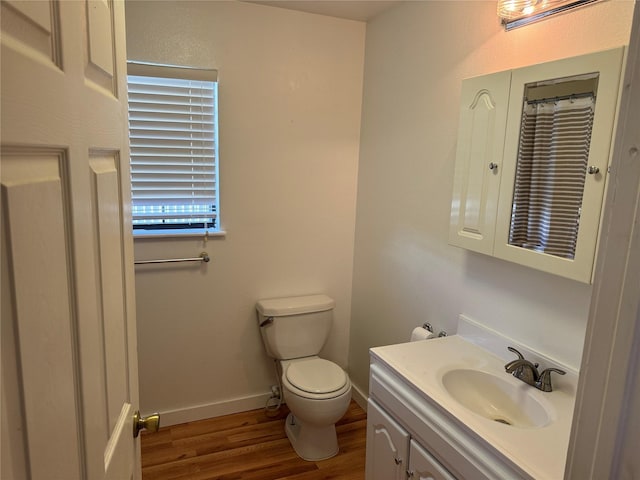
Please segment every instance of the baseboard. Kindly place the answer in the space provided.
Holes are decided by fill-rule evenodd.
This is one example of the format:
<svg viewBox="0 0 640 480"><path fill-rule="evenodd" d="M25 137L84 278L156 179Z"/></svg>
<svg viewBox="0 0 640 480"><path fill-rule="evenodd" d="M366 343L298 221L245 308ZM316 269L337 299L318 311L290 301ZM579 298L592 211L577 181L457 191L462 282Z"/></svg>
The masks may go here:
<svg viewBox="0 0 640 480"><path fill-rule="evenodd" d="M352 398L366 413L367 409L367 405L368 395L366 395L360 387L352 383Z"/></svg>
<svg viewBox="0 0 640 480"><path fill-rule="evenodd" d="M164 411L160 411L161 419L161 426L169 426L231 414L243 412L256 409L264 408L271 393L264 393L264 394L242 397L204 405L193 406L179 409ZM368 396L356 385L352 383L352 399L366 412ZM147 415L153 412L148 412L143 415Z"/></svg>
<svg viewBox="0 0 640 480"><path fill-rule="evenodd" d="M193 406L179 409L160 412L161 418L161 426L170 426L188 422L195 421L262 408L266 405L267 400L270 396L269 392L264 394L242 397L204 405Z"/></svg>

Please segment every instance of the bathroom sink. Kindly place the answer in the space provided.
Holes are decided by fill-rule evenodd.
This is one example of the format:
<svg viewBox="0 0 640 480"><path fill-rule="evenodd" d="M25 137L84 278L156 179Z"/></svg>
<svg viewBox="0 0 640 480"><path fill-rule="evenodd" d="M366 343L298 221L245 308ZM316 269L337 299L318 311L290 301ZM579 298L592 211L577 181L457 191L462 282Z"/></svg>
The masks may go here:
<svg viewBox="0 0 640 480"><path fill-rule="evenodd" d="M508 378L503 378L483 371L470 369L454 369L446 372L442 377L442 383L447 393L456 401L469 410L490 420L503 424L521 428L540 428L550 423L550 417L548 410L532 395L535 391L532 387L521 382L515 384Z"/></svg>

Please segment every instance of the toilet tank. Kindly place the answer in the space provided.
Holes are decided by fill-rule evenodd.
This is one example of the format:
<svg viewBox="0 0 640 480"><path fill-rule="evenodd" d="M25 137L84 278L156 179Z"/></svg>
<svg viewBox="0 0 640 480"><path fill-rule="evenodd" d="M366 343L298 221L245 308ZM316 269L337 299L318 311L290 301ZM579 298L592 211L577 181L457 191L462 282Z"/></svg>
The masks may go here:
<svg viewBox="0 0 640 480"><path fill-rule="evenodd" d="M325 295L309 295L304 296L267 299L258 301L256 307L259 326L264 344L268 355L273 358L283 360L317 355L325 344L331 328L335 303L333 299Z"/></svg>

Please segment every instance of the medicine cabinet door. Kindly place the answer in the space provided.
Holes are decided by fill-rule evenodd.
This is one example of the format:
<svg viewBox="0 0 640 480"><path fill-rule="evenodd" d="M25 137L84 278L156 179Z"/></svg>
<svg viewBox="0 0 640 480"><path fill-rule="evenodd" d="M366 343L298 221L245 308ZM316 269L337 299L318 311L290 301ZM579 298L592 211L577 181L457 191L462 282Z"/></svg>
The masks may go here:
<svg viewBox="0 0 640 480"><path fill-rule="evenodd" d="M497 205L502 167L502 156L507 118L511 71L506 71L483 76L465 79L462 83L460 115L451 212L449 243L464 248L481 253L492 255L493 251Z"/></svg>
<svg viewBox="0 0 640 480"><path fill-rule="evenodd" d="M587 283L591 281L617 105L620 76L624 48L611 50L518 69L512 71L508 119L505 140L503 167L493 256Z"/></svg>

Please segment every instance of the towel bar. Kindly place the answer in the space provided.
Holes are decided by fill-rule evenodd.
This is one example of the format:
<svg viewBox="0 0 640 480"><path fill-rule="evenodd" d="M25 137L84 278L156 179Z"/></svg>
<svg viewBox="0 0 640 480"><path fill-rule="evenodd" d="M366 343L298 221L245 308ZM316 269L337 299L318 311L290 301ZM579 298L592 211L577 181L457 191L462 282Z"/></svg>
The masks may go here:
<svg viewBox="0 0 640 480"><path fill-rule="evenodd" d="M207 252L203 252L197 257L185 258L167 259L145 260L136 261L133 263L137 265L144 264L155 264L166 263L189 262L203 262L207 263L211 260Z"/></svg>

